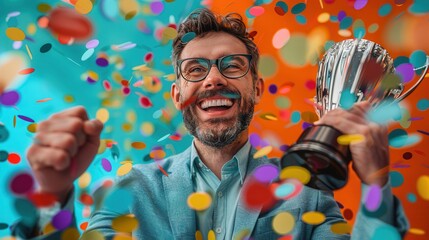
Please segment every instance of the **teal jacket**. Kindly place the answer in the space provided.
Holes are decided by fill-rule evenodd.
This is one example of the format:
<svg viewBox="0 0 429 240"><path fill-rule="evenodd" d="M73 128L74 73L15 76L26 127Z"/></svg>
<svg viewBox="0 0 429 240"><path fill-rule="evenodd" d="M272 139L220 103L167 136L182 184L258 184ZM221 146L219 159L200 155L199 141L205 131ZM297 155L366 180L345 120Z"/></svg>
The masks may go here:
<svg viewBox="0 0 429 240"><path fill-rule="evenodd" d="M100 239L95 236L101 234L107 239L113 238L117 233L112 227L112 220L119 216L129 213L134 214L139 223L138 227L133 233L134 239L195 239L196 227L196 218L195 211L189 208L187 201L188 196L194 192L190 169L190 157L191 147L180 154L168 158L155 164L135 165L128 174L118 179L117 186L124 187L129 190L134 198L130 206L120 211L107 206L103 206L91 216L88 227L82 237L84 239ZM235 238L243 239L243 233L247 231L252 239L276 239L280 237L273 229L272 224L273 219L278 213L286 211L292 214L295 219L295 225L291 234L297 239L371 239L375 230L381 227L394 227L403 237L409 226L406 217L398 199L394 196L393 213L394 219L390 226L379 219L359 211L353 230L352 236L345 234L336 234L331 231L331 224L339 222L345 222L331 192L321 191L305 187L299 195L289 200L280 201L268 211L254 210L247 209L240 200L237 207L233 232ZM316 225L305 224L301 219L302 214L311 211L317 211L325 214L326 219L322 224ZM249 163L246 176L250 176L253 170L260 165L271 163L280 167L278 159L270 159L263 157L258 159L252 159ZM30 231L18 223L12 228L14 235L24 237ZM36 239L61 239L59 231ZM168 177L160 171L158 164L168 173ZM252 148L251 157L256 150Z"/></svg>

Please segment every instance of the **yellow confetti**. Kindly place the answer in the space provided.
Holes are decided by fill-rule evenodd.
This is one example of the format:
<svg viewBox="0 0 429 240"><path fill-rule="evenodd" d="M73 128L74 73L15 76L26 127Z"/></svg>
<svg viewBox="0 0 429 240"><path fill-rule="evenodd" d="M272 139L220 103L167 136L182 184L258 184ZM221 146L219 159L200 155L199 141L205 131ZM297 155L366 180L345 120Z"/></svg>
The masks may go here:
<svg viewBox="0 0 429 240"><path fill-rule="evenodd" d="M26 49L30 59L32 60L33 56L32 57L32 53L27 44L25 45L26 47Z"/></svg>
<svg viewBox="0 0 429 240"><path fill-rule="evenodd" d="M265 113L267 114L261 114L260 116L262 119L275 121L279 119L275 116L276 115L269 113Z"/></svg>
<svg viewBox="0 0 429 240"><path fill-rule="evenodd" d="M213 230L210 230L208 234L208 240L216 240L216 238L215 234Z"/></svg>
<svg viewBox="0 0 429 240"><path fill-rule="evenodd" d="M6 36L10 39L14 41L23 41L25 38L25 34L21 29L14 27L10 27L6 29Z"/></svg>
<svg viewBox="0 0 429 240"><path fill-rule="evenodd" d="M89 0L78 0L75 4L74 6L76 11L82 14L87 14L92 11L93 6L92 2Z"/></svg>
<svg viewBox="0 0 429 240"><path fill-rule="evenodd" d="M43 232L44 234L48 234L53 232L56 231L56 230L52 224L50 223L48 223L48 224L44 226Z"/></svg>
<svg viewBox="0 0 429 240"><path fill-rule="evenodd" d="M128 132L132 131L133 127L133 126L132 124L127 122L128 123L123 123L122 126L122 130L126 132Z"/></svg>
<svg viewBox="0 0 429 240"><path fill-rule="evenodd" d="M210 207L212 200L211 196L208 193L204 192L196 192L194 193L193 193L188 196L187 203L190 208L197 211L201 211L205 210Z"/></svg>
<svg viewBox="0 0 429 240"><path fill-rule="evenodd" d="M149 122L143 122L141 125L140 129L141 133L145 136L150 136L152 135L154 131L154 127L153 123Z"/></svg>
<svg viewBox="0 0 429 240"><path fill-rule="evenodd" d="M302 221L308 224L315 225L316 225L320 224L324 222L326 218L324 214L320 212L314 211L309 211L311 212L307 212L302 215Z"/></svg>
<svg viewBox="0 0 429 240"><path fill-rule="evenodd" d="M287 179L292 178L296 179L302 183L304 185L308 183L311 178L311 174L310 173L306 168L298 166L290 166L283 169L280 174L280 179Z"/></svg>
<svg viewBox="0 0 429 240"><path fill-rule="evenodd" d="M365 137L363 135L359 134L351 134L349 135L342 135L337 138L337 142L342 145L349 145L353 143L356 143L361 142L365 140Z"/></svg>
<svg viewBox="0 0 429 240"><path fill-rule="evenodd" d="M80 235L79 231L75 228L73 227L69 227L71 228L68 228L64 231L62 232L61 236L61 240L78 240L80 236Z"/></svg>
<svg viewBox="0 0 429 240"><path fill-rule="evenodd" d="M138 225L138 221L135 217L134 215L130 214L126 215L124 215L117 217L112 220L112 228L118 232L128 232L130 233L136 229L137 229Z"/></svg>
<svg viewBox="0 0 429 240"><path fill-rule="evenodd" d="M255 159L265 156L271 152L273 148L272 146L268 146L264 147L258 150L253 156L254 160Z"/></svg>
<svg viewBox="0 0 429 240"><path fill-rule="evenodd" d="M134 110L129 110L126 115L127 122L128 120L130 123L134 123L135 122L137 118L136 114Z"/></svg>
<svg viewBox="0 0 429 240"><path fill-rule="evenodd" d="M150 157L153 159L159 159L157 160L164 159L166 156L166 152L161 149L157 150L154 150L150 152Z"/></svg>
<svg viewBox="0 0 429 240"><path fill-rule="evenodd" d="M96 113L96 118L102 122L105 123L108 121L109 117L109 112L108 110L104 108L100 108Z"/></svg>
<svg viewBox="0 0 429 240"><path fill-rule="evenodd" d="M84 232L81 237L80 240L103 240L105 239L103 235L104 234L102 234L98 231L97 230L93 230L93 231Z"/></svg>
<svg viewBox="0 0 429 240"><path fill-rule="evenodd" d="M420 197L424 199L429 201L429 176L423 175L419 177L417 181L417 192L419 193Z"/></svg>
<svg viewBox="0 0 429 240"><path fill-rule="evenodd" d="M135 12L136 14L138 11L139 5L137 1L133 0L119 0L119 9L122 15L125 17L128 15L129 18L131 14ZM127 17L126 20L128 20Z"/></svg>
<svg viewBox="0 0 429 240"><path fill-rule="evenodd" d="M164 78L168 81L172 81L176 80L176 74L168 74L170 75L165 75Z"/></svg>
<svg viewBox="0 0 429 240"><path fill-rule="evenodd" d="M339 222L331 225L331 231L336 234L347 234L351 233L352 227L348 224L344 222Z"/></svg>
<svg viewBox="0 0 429 240"><path fill-rule="evenodd" d="M346 37L350 37L352 36L352 32L350 30L346 29L340 29L338 32L339 36Z"/></svg>
<svg viewBox="0 0 429 240"><path fill-rule="evenodd" d="M119 167L117 171L117 176L122 176L127 174L131 171L132 167L132 163L128 162L124 164Z"/></svg>
<svg viewBox="0 0 429 240"><path fill-rule="evenodd" d="M409 234L410 233L417 235L425 235L425 230L416 228L410 228L409 230Z"/></svg>
<svg viewBox="0 0 429 240"><path fill-rule="evenodd" d="M197 230L195 234L195 240L203 240L203 236L201 232L202 231Z"/></svg>
<svg viewBox="0 0 429 240"><path fill-rule="evenodd" d="M74 102L74 97L70 95L65 95L64 97L64 101L68 103L70 103Z"/></svg>
<svg viewBox="0 0 429 240"><path fill-rule="evenodd" d="M15 129L16 125L16 115L14 115L13 120L13 126Z"/></svg>
<svg viewBox="0 0 429 240"><path fill-rule="evenodd" d="M78 181L78 186L82 189L86 188L90 184L91 180L91 174L88 172L83 173L79 178Z"/></svg>
<svg viewBox="0 0 429 240"><path fill-rule="evenodd" d="M131 145L133 148L140 150L146 148L146 144L143 142L132 142Z"/></svg>
<svg viewBox="0 0 429 240"><path fill-rule="evenodd" d="M287 234L292 231L295 225L295 221L294 217L291 213L287 212L281 212L275 216L272 222L272 227L274 231L278 234L283 235Z"/></svg>
<svg viewBox="0 0 429 240"><path fill-rule="evenodd" d="M27 126L27 130L32 133L35 133L37 128L37 124L36 123L32 123Z"/></svg>
<svg viewBox="0 0 429 240"><path fill-rule="evenodd" d="M37 28L35 24L34 23L30 23L27 28L27 32L31 35L34 35L36 32Z"/></svg>

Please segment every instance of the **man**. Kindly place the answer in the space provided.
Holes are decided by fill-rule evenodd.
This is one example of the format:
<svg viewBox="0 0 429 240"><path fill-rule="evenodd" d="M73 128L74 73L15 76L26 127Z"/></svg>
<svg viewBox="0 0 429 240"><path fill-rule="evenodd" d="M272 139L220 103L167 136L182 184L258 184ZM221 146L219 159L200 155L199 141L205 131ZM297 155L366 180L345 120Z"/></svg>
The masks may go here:
<svg viewBox="0 0 429 240"><path fill-rule="evenodd" d="M273 228L273 220L278 213L286 212L292 215L294 227L289 233L295 239L349 239L350 235L331 232L332 223L345 222L331 193L304 187L299 195L291 199L278 201L268 209L255 208L249 209L243 201L243 189L250 181L253 170L265 163L280 167L278 159L252 158L255 152L248 140L248 127L253 115L254 105L260 102L264 88L264 81L257 75L258 49L249 37L240 16L232 15L217 18L210 10L202 9L191 14L178 28L178 35L173 44L173 61L178 80L171 86L171 95L176 108L182 111L185 125L194 137L192 145L182 153L159 162L168 174L163 174L156 165L136 165L131 172L119 179L111 195L122 197L115 202L107 197L104 205L92 215L87 229L83 236L84 239L97 239L100 234L109 239L133 230L132 234L137 239L193 239L197 236L231 239L249 236L255 239L275 239L281 236ZM75 107L54 115L49 119L39 124L36 143L28 149L28 158L42 191L55 194L59 200L56 208L71 206L74 180L85 171L97 152L102 124L96 120L89 120L83 107ZM349 111L337 109L327 114L316 123L332 125L345 134L364 134L365 140L350 146L353 157L353 167L362 182L364 189L369 185L377 184L382 187L384 212L375 217L360 210L351 237L357 239L370 239L378 227L395 227L402 235L407 230L408 224L398 200L392 195L387 175L376 174L389 165L387 127L368 122L365 117L369 103L356 103ZM187 205L188 197L195 192L208 192L212 199L211 206L203 211L196 212ZM311 211L322 212L326 218L323 223L316 225L306 224L301 219L303 214ZM118 217L138 219L138 227L125 230L117 227ZM18 223L14 230L15 234L28 238L33 232ZM39 225L49 222L49 218L54 210L42 211ZM195 38L185 41L181 38L190 31L196 34ZM62 232L58 231L45 237L58 238ZM121 203L127 202L131 205L123 207Z"/></svg>

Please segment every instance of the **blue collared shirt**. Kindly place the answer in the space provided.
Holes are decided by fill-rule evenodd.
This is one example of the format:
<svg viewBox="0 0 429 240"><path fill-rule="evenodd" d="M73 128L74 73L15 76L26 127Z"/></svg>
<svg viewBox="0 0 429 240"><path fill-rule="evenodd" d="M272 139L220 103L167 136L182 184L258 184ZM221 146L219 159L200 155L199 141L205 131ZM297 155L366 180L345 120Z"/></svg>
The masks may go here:
<svg viewBox="0 0 429 240"><path fill-rule="evenodd" d="M251 158L249 157L251 146L249 141L227 162L224 165L221 170L221 180L201 161L194 144L192 144L191 157L191 171L195 192L205 192L211 195L212 199L212 203L209 208L203 211L197 212L197 228L202 234L204 239L206 239L210 230L212 230L216 236L216 239L232 239L233 235L233 229L237 204L242 186L245 179L248 162Z"/></svg>

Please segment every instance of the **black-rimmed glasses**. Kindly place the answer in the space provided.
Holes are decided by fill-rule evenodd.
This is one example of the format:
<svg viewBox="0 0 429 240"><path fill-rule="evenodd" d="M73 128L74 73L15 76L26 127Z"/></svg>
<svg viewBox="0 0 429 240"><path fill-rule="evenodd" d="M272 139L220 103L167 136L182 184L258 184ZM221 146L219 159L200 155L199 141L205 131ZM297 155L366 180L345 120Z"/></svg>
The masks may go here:
<svg viewBox="0 0 429 240"><path fill-rule="evenodd" d="M227 78L234 79L242 77L247 74L250 68L250 61L252 57L250 54L234 54L230 55L227 55L217 59L195 58L190 58L182 59L177 61L177 66L181 76L186 80L192 82L197 82L202 80L206 78L210 71L213 64L215 64L222 75Z"/></svg>

